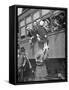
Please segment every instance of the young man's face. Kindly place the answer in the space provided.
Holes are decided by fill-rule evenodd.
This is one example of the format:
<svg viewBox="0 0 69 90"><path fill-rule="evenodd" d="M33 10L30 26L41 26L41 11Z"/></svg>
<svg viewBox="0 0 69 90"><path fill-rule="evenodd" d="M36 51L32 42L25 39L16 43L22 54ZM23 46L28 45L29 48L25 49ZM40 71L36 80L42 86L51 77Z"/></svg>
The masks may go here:
<svg viewBox="0 0 69 90"><path fill-rule="evenodd" d="M22 55L25 55L25 52L22 52Z"/></svg>

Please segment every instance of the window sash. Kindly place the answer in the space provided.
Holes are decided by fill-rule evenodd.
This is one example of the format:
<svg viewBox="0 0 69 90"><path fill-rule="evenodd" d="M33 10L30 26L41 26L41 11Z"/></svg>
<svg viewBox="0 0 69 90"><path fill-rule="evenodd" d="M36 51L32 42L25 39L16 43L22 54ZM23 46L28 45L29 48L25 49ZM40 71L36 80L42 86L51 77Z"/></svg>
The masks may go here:
<svg viewBox="0 0 69 90"><path fill-rule="evenodd" d="M40 12L38 10L37 12L33 14L33 20L35 20L39 18L40 16Z"/></svg>
<svg viewBox="0 0 69 90"><path fill-rule="evenodd" d="M30 29L32 29L33 25L32 27L32 23L31 23L26 26Z"/></svg>
<svg viewBox="0 0 69 90"><path fill-rule="evenodd" d="M20 27L25 26L25 20L22 20L20 23Z"/></svg>
<svg viewBox="0 0 69 90"><path fill-rule="evenodd" d="M26 18L26 24L30 23L32 21L31 16L30 16Z"/></svg>
<svg viewBox="0 0 69 90"><path fill-rule="evenodd" d="M21 30L21 36L25 36L26 35L25 31L25 27L22 27Z"/></svg>
<svg viewBox="0 0 69 90"><path fill-rule="evenodd" d="M22 8L18 8L18 15L22 14Z"/></svg>
<svg viewBox="0 0 69 90"><path fill-rule="evenodd" d="M42 9L42 16L49 13L50 11L51 10L46 10Z"/></svg>

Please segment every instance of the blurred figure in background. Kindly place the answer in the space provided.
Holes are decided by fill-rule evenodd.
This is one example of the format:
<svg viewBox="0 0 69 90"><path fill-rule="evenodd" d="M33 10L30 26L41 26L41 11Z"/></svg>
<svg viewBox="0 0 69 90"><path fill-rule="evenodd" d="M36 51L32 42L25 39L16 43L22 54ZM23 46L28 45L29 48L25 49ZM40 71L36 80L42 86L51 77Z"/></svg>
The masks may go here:
<svg viewBox="0 0 69 90"><path fill-rule="evenodd" d="M20 55L22 62L20 66L21 75L20 76L21 81L27 81L30 75L30 74L32 67L30 62L26 54L25 48L23 46L21 49L21 57Z"/></svg>

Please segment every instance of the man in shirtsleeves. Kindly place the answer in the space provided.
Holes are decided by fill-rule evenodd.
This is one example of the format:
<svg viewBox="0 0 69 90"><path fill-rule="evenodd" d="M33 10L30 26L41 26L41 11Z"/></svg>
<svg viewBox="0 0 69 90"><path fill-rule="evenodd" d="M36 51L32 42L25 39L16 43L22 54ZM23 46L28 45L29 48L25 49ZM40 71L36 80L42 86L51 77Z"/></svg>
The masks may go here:
<svg viewBox="0 0 69 90"><path fill-rule="evenodd" d="M32 68L31 64L26 54L25 49L23 46L21 49L21 53L22 65L21 64L23 72L21 73L23 73L22 77L24 81L28 80L29 76L30 76L30 72Z"/></svg>

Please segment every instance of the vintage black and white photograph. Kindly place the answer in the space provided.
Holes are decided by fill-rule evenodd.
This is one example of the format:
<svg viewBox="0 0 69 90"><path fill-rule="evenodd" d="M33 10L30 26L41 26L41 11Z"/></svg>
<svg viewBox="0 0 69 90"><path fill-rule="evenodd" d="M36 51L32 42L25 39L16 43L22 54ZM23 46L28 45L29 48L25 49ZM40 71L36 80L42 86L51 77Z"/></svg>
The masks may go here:
<svg viewBox="0 0 69 90"><path fill-rule="evenodd" d="M61 80L61 81L66 80L66 62L67 64L66 55L66 39L67 25L66 14L65 10L61 9L56 9L36 8L23 7L25 8L18 7L20 8L17 8L18 27L17 40L18 47L17 48L17 78L17 82L21 82L40 81L47 81L54 80L52 81L58 80L56 81Z"/></svg>

